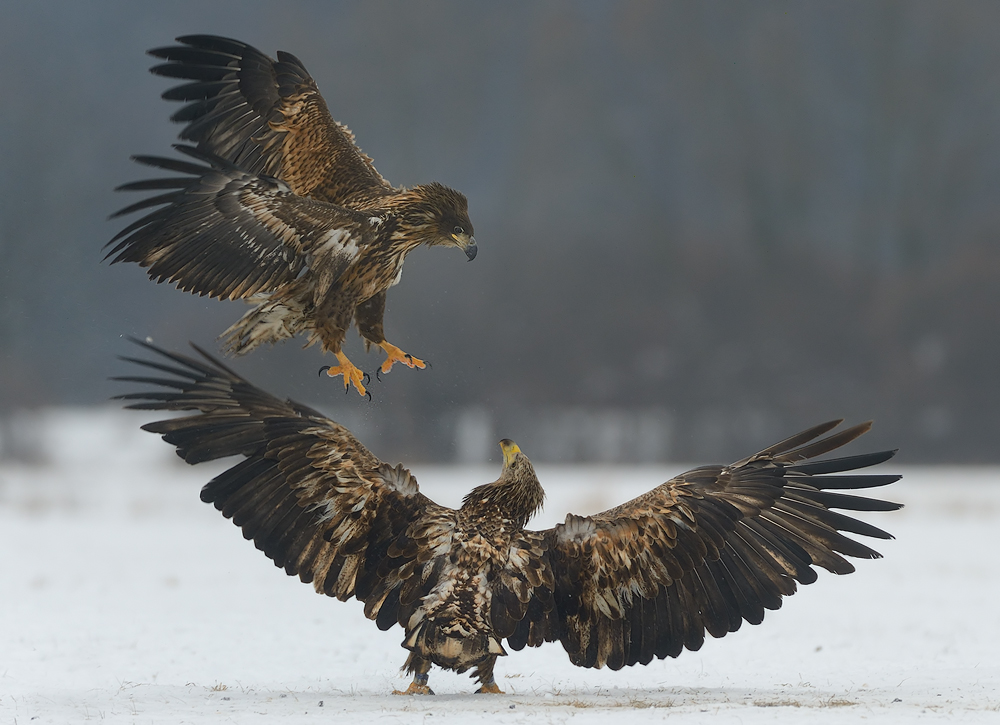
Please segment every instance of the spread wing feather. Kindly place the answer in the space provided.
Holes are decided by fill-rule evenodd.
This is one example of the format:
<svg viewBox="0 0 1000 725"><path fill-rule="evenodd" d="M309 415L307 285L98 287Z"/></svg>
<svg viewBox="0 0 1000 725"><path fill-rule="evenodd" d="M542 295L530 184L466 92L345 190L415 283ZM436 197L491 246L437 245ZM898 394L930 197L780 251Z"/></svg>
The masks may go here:
<svg viewBox="0 0 1000 725"><path fill-rule="evenodd" d="M164 99L188 102L171 119L186 123L180 137L197 143L198 148L231 161L249 173L274 177L286 182L296 193L342 204L355 195L377 195L391 188L375 169L371 159L359 150L349 129L332 118L315 82L297 57L281 51L276 61L241 41L209 35L193 35L176 38L183 45L150 50L151 55L169 61L151 68L153 74L192 81L165 91Z"/></svg>
<svg viewBox="0 0 1000 725"><path fill-rule="evenodd" d="M560 640L575 665L616 669L701 648L706 633L717 638L740 628L742 622L761 623L767 609L778 609L783 598L816 579L816 565L841 574L854 570L845 557L876 558L880 554L840 532L887 539L890 534L830 509L887 511L900 505L836 491L888 485L899 476L853 472L889 459L894 451L810 461L855 439L871 427L866 423L826 436L837 422L815 427L732 465L697 468L627 503L589 517L567 515L566 522L546 531L523 531L512 540L506 556L490 576L489 615L493 633L517 649ZM344 428L305 406L269 396L202 352L206 363L145 345L162 356L162 361L135 361L156 374L119 378L158 387L155 391L122 396L138 409L196 411L193 415L147 424L145 429L161 434L189 464L236 455L244 458L203 487L202 496L235 522L274 563L329 596L358 598L380 628L413 624L419 603L442 581L455 540L458 512L437 505L422 495L408 470L383 464Z"/></svg>
<svg viewBox="0 0 1000 725"><path fill-rule="evenodd" d="M849 443L871 427L867 422L824 437L840 420L809 429L730 466L703 467L688 472L631 501L588 518L568 514L565 523L543 532L525 532L526 538L543 537L542 559L552 570L552 584L531 597L508 640L513 649L559 640L577 666L618 668L701 648L706 631L715 638L739 629L743 621L760 624L766 610L780 608L782 598L796 592L796 582L807 584L816 580L815 565L842 575L855 569L844 557L877 558L880 554L840 532L885 539L892 536L878 528L831 510L884 511L898 509L901 505L832 491L883 486L901 478L895 475L847 473L890 459L891 451L803 463Z"/></svg>
<svg viewBox="0 0 1000 725"><path fill-rule="evenodd" d="M248 173L219 157L183 145L176 149L207 164L203 165L177 159L143 156L135 157L139 163L187 175L148 180L122 185L119 190L171 189L166 193L146 198L117 212L118 216L153 207L159 207L127 226L109 242L111 262L133 261L147 268L150 279L175 283L179 289L223 299L243 299L259 293L270 293L312 269L322 269L322 279L335 280L375 236L369 216L333 204L299 196L281 181Z"/></svg>
<svg viewBox="0 0 1000 725"><path fill-rule="evenodd" d="M437 505L420 493L415 478L401 466L392 467L380 461L344 428L316 411L292 401L282 401L258 389L202 351L205 361L169 353L147 343L138 343L164 357L165 362L125 358L165 376L129 376L116 379L158 386L158 390L122 395L131 408L149 410L197 411L191 415L146 424L143 429L160 434L188 464L240 455L244 459L216 477L202 488L201 497L231 519L277 566L315 587L319 592L345 600L354 596L365 603L365 614L384 629L407 621L413 610L413 602L434 584L433 573L419 567L441 543L448 544L456 511Z"/></svg>

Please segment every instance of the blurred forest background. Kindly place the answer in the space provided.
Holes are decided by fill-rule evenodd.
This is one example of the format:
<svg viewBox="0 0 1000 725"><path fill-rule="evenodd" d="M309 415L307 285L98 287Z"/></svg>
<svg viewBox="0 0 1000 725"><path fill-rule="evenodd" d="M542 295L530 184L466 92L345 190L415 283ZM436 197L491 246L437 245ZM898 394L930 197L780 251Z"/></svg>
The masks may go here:
<svg viewBox="0 0 1000 725"><path fill-rule="evenodd" d="M902 462L1000 462L1000 11L997 2L472 2L0 2L0 446L8 457L23 453L31 410L100 404L132 387L106 379L131 372L116 356L135 354L129 334L181 351L190 340L216 352L215 337L243 312L243 304L200 299L148 281L138 266L102 264L102 246L125 222L106 218L135 197L112 192L116 185L148 175L129 155L168 153L179 129L167 119L180 105L158 99L172 82L149 75L147 50L189 33L217 33L299 56L317 81L335 118L347 124L385 177L398 186L438 180L466 193L481 253L472 264L457 250L421 249L409 256L402 281L388 296L387 338L434 365L424 372L398 368L374 386L371 404L316 373L328 358L294 341L231 363L265 388L327 410L388 460L496 461L496 440L511 436L536 461L731 460L807 425L836 417L878 421L868 446L902 447ZM365 355L353 331L346 352L363 368L373 372L383 354Z"/></svg>

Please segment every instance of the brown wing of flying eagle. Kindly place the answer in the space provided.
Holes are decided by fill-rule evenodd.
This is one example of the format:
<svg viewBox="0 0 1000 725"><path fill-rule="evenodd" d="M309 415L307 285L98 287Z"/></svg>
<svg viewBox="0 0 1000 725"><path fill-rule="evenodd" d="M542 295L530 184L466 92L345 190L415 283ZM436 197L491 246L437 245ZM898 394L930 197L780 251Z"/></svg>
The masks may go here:
<svg viewBox="0 0 1000 725"><path fill-rule="evenodd" d="M407 669L415 675L407 693L427 693L430 665L461 672L474 668L483 692L499 692L492 673L496 658L513 650L559 640L576 666L617 669L701 648L706 633L718 638L739 629L744 621L757 624L801 585L817 580L816 566L841 575L855 570L846 557L872 559L881 556L846 533L889 540L889 533L832 509L891 512L901 505L839 491L882 486L899 480L899 475L858 472L893 457L889 451L815 460L866 433L870 422L833 432L839 421L818 425L733 464L698 468L680 475L630 502L591 516L568 515L564 523L540 532L524 528L545 497L530 461L511 440L500 441L505 460L498 480L473 488L458 510L438 505L423 495L408 470L381 462L345 428L306 406L272 397L205 354L198 360L144 345L158 360L132 360L158 375L120 378L156 388L121 396L139 409L192 412L142 426L162 436L188 464L238 455L242 460L206 484L200 496L230 518L274 563L326 595L363 601L365 614L382 629L402 626Z"/></svg>
<svg viewBox="0 0 1000 725"><path fill-rule="evenodd" d="M386 341L382 330L387 290L399 281L405 256L421 244L459 247L473 260L477 248L464 194L434 182L408 189L392 187L357 146L349 129L332 118L314 80L295 56L280 51L276 61L243 42L214 36L196 35L177 38L180 45L151 50L149 54L167 61L152 68L154 74L187 81L163 93L165 99L186 102L172 120L186 124L179 136L188 143L174 147L192 159L135 156L137 162L179 175L124 184L118 190L159 192L117 212L114 217L153 208L109 241L111 262L134 262L145 268L150 278L199 295L247 302L254 307L223 334L225 349L235 355L300 334L336 356L339 364L325 369L330 376L343 375L345 384L365 394L364 375L340 350L347 331L355 322L367 346L379 345L388 355L380 370L387 373L395 362L423 369L425 363Z"/></svg>

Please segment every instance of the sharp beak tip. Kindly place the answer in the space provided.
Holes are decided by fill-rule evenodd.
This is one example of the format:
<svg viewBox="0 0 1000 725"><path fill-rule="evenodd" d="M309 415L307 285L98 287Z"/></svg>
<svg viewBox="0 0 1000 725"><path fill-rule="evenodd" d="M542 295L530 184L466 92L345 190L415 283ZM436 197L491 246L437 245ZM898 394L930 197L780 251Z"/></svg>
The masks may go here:
<svg viewBox="0 0 1000 725"><path fill-rule="evenodd" d="M478 250L477 244L473 238L470 242L464 249L469 262L476 258Z"/></svg>

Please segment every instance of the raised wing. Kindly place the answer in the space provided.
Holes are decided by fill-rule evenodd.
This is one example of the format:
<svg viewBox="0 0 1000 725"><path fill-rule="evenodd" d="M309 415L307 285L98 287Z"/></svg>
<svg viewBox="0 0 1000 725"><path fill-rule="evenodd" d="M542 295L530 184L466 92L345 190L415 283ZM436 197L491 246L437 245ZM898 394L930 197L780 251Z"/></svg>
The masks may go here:
<svg viewBox="0 0 1000 725"><path fill-rule="evenodd" d="M744 619L754 625L762 621L765 609L779 609L782 597L795 593L796 583L809 584L817 578L814 565L842 575L855 569L844 557L879 558L879 553L839 532L889 539L889 533L830 509L883 512L900 508L900 504L834 492L839 489L863 489L897 482L899 475L847 473L888 460L895 450L806 463L855 439L871 427L867 422L823 438L840 420L809 429L738 463L694 469L621 506L587 518L568 514L565 523L543 532L553 579L551 596L546 586L523 607L525 614L508 640L513 649L559 639L575 665L616 669L701 648L706 631L716 638L738 629Z"/></svg>
<svg viewBox="0 0 1000 725"><path fill-rule="evenodd" d="M209 165L202 165L176 159L142 156L134 158L139 163L187 175L125 183L119 190L136 191L167 190L117 211L115 217L151 207L159 207L127 226L107 244L115 245L108 254L113 263L130 261L148 269L148 276L158 282L169 281L182 290L223 299L243 299L262 292L272 292L310 269L329 283L337 279L373 236L373 226L383 221L333 204L299 196L280 180L253 175L220 158L184 145L176 149Z"/></svg>
<svg viewBox="0 0 1000 725"><path fill-rule="evenodd" d="M147 343L138 343L166 359L162 362L124 358L147 368L164 373L166 377L127 376L116 379L158 386L157 390L118 396L133 402L127 407L146 410L198 411L192 415L146 424L143 429L160 434L188 464L240 455L243 459L205 485L200 495L241 528L245 536L287 573L315 586L316 591L345 600L354 596L365 603L365 613L383 630L409 619L415 601L430 587L429 573L419 566L419 555L450 539L455 511L439 506L420 493L415 478L401 466L391 467L374 456L345 428L306 406L278 399L258 389L199 349L206 362L166 352Z"/></svg>
<svg viewBox="0 0 1000 725"><path fill-rule="evenodd" d="M279 51L277 62L243 42L216 36L193 35L176 38L183 45L150 50L151 55L169 61L150 70L157 75L193 81L165 91L164 99L189 102L171 117L175 121L187 123L180 136L197 143L198 148L226 159L252 174L276 177L288 184L295 193L345 205L355 198L376 196L392 189L375 169L371 159L356 146L352 132L332 118L315 82L295 55Z"/></svg>

